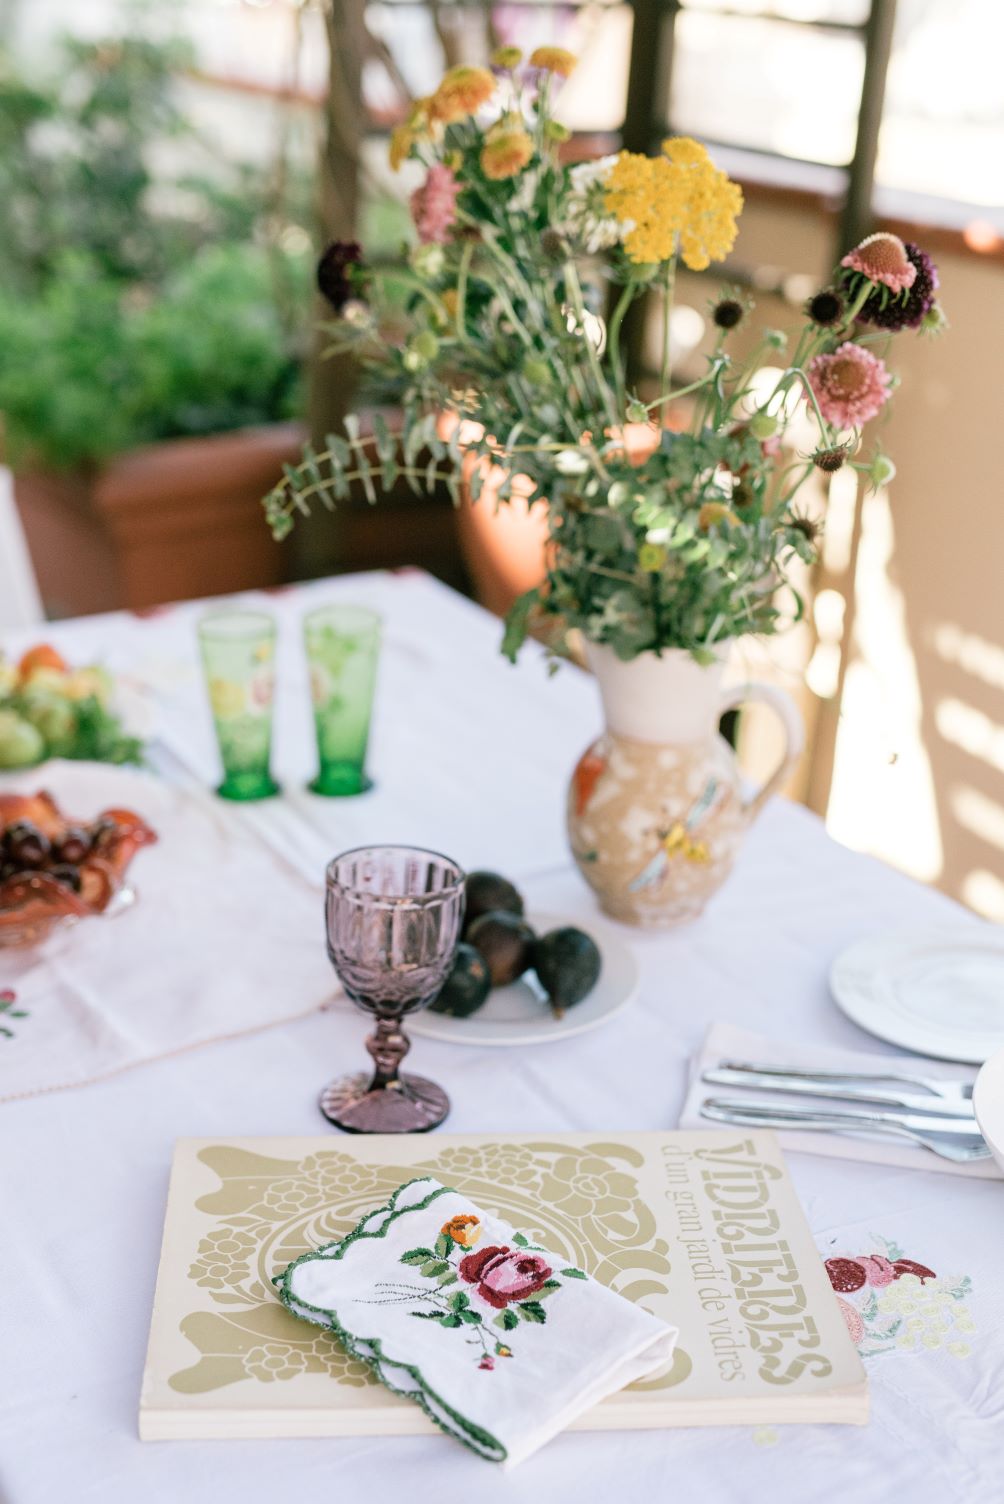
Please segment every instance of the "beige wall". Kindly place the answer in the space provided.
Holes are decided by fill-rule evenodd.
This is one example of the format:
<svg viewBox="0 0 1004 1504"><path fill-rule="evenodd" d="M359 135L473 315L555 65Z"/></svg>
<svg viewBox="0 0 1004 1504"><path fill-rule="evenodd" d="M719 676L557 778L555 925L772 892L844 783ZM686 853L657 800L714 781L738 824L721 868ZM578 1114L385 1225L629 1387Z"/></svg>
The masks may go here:
<svg viewBox="0 0 1004 1504"><path fill-rule="evenodd" d="M834 835L938 885L992 917L1004 920L1004 469L997 452L1004 444L1000 343L1004 328L1004 261L976 254L959 247L935 250L951 329L937 342L906 333L894 343L889 362L903 380L890 416L869 429L868 444L878 439L899 469L887 495L864 498L859 508L856 589L845 618L846 680L841 705L826 697L834 663L816 658L808 676L825 697L797 685L816 646L812 630L743 651L745 663L798 690L810 728L810 750L791 791L825 810ZM836 252L834 217L807 205L756 197L748 199L739 244L743 267L776 267L779 276L825 277ZM851 585L846 568L853 499L835 497L827 559L817 584L828 593L819 615L831 634ZM752 766L762 770L772 761L777 741L765 718L751 718L744 751ZM794 323L796 310L769 296L758 299L757 321L782 325ZM703 312L710 296L705 278L684 281L682 297Z"/></svg>

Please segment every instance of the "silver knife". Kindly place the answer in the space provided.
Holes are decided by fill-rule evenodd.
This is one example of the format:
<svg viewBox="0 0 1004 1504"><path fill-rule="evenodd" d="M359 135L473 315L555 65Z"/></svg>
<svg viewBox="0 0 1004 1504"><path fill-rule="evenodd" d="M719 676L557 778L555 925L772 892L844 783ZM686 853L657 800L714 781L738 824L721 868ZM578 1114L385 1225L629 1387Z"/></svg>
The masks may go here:
<svg viewBox="0 0 1004 1504"><path fill-rule="evenodd" d="M919 1120L889 1113L857 1111L843 1112L833 1109L803 1109L756 1105L709 1098L701 1105L701 1116L719 1123L784 1130L803 1130L884 1136L888 1135L923 1146L940 1157L956 1164L966 1164L988 1160L991 1152L980 1135L966 1132L958 1120L922 1118L923 1127L907 1126Z"/></svg>
<svg viewBox="0 0 1004 1504"><path fill-rule="evenodd" d="M969 1124L971 1131L977 1131L971 1100L950 1100L913 1093L887 1085L869 1085L866 1078L859 1078L855 1083L841 1084L808 1073L795 1073L773 1068L765 1069L750 1065L731 1063L702 1073L701 1080L709 1084L735 1086L773 1092L906 1108L918 1113L957 1118Z"/></svg>
<svg viewBox="0 0 1004 1504"><path fill-rule="evenodd" d="M930 1114L892 1113L853 1108L844 1109L830 1108L823 1110L801 1109L761 1103L748 1103L734 1099L709 1098L702 1105L702 1113L705 1109L773 1119L779 1122L795 1124L801 1119L816 1116L839 1122L850 1131L868 1131L870 1126L883 1127L893 1126L934 1135L982 1142L982 1136L975 1120L967 1121L947 1116L938 1117Z"/></svg>

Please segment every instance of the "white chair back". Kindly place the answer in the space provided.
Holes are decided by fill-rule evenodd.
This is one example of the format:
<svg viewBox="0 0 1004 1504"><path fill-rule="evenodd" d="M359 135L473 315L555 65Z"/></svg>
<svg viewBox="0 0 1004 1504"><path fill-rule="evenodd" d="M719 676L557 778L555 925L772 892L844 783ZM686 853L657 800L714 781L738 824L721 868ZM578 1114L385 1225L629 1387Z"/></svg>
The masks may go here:
<svg viewBox="0 0 1004 1504"><path fill-rule="evenodd" d="M0 464L0 631L32 626L44 619L42 604L14 497L13 476L9 469Z"/></svg>

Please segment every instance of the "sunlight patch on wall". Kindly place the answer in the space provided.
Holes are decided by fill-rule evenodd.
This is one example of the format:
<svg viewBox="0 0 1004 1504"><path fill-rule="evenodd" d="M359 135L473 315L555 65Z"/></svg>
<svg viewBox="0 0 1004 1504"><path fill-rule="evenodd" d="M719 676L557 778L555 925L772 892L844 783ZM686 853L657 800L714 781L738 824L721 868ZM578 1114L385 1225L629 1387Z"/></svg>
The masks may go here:
<svg viewBox="0 0 1004 1504"><path fill-rule="evenodd" d="M934 630L933 645L936 653L943 661L960 667L966 672L995 688L1004 689L1004 647L988 641L977 634L965 631L955 623L942 623Z"/></svg>
<svg viewBox="0 0 1004 1504"><path fill-rule="evenodd" d="M834 837L850 847L874 854L922 881L936 880L942 871L943 853L931 769L921 736L921 697L915 659L909 644L902 594L889 582L888 567L893 547L892 515L884 492L864 499L856 584L857 609L854 624L855 659L848 665L836 746L834 777L827 814L827 828Z"/></svg>
<svg viewBox="0 0 1004 1504"><path fill-rule="evenodd" d="M947 741L1000 772L1004 772L1004 727L976 707L954 698L947 698L939 701L935 711L935 722L939 733Z"/></svg>
<svg viewBox="0 0 1004 1504"><path fill-rule="evenodd" d="M952 789L949 796L950 807L955 818L961 826L977 836L981 840L1004 851L1004 806L970 786L962 785Z"/></svg>
<svg viewBox="0 0 1004 1504"><path fill-rule="evenodd" d="M1004 882L987 870L977 869L969 873L962 883L961 894L963 901L975 911L993 922L1004 923Z"/></svg>

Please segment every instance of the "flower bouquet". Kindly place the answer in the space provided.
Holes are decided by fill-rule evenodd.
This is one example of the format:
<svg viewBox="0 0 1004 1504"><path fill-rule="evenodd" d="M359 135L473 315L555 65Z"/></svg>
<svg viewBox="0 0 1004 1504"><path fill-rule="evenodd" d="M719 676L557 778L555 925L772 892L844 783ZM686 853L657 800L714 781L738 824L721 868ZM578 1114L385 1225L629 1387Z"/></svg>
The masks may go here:
<svg viewBox="0 0 1004 1504"><path fill-rule="evenodd" d="M264 503L273 532L281 538L314 502L332 506L357 484L370 500L402 478L418 490L445 483L459 503L464 474L476 500L490 461L505 473L498 495L505 503L517 475L531 505L547 500L550 544L546 585L516 604L504 647L517 650L534 607L556 614L626 660L648 649L683 648L706 660L719 643L748 632L772 633L785 618L777 597L793 559L814 559L818 524L795 504L799 488L815 468L828 473L850 464L881 485L894 470L883 454L862 455L862 428L887 404L894 384L883 349L898 329L938 330L937 272L927 253L888 234L873 235L844 257L830 284L811 298L795 336L769 329L741 361L728 348L753 305L739 294L714 301L715 338L702 375L681 388L672 387L671 315L677 266L700 272L729 253L743 196L695 140L673 137L656 158L625 151L597 162L565 166L560 152L569 132L554 118L554 98L576 59L560 48L542 47L524 63L517 48L502 48L488 68L454 67L391 136L391 165L417 158L428 171L410 200L417 241L397 266L373 271L356 244L334 243L321 259L318 284L332 307L331 351L351 351L403 418L395 433L378 416L371 439L363 439L357 419L287 474ZM662 355L658 389L643 395L626 381L622 324L630 305L651 287L662 292ZM783 437L799 408L808 408L817 433L811 453L792 454ZM767 362L785 367L766 389L754 377Z"/></svg>
<svg viewBox="0 0 1004 1504"><path fill-rule="evenodd" d="M863 451L863 430L887 405L896 382L885 363L885 346L900 329L935 332L943 326L935 265L923 250L888 233L872 234L844 256L829 282L810 298L795 333L768 329L734 346L753 305L745 293L725 291L711 302L714 340L696 379L673 385L672 312L677 269L699 272L728 255L735 241L743 195L696 140L672 137L654 158L626 151L599 161L567 166L560 151L568 133L554 116L554 97L576 58L547 46L523 60L513 47L496 52L491 67L456 66L392 135L391 164L421 161L426 176L410 198L416 241L397 266L370 269L357 244L334 243L319 262L319 286L332 307L331 350L354 352L379 394L402 414L395 432L378 413L366 438L356 417L286 474L264 503L277 538L317 501L331 508L357 483L370 500L402 479L418 490L445 483L459 505L465 483L475 505L490 475L496 503L518 497L547 510L546 573L509 612L503 648L514 657L538 611L580 630L604 700L607 732L581 758L569 788L568 821L573 854L608 911L633 923L666 924L697 913L726 874L748 821L790 768L802 742L797 712L769 685L722 697L720 674L727 644L746 633L770 634L803 610L793 578L816 558L818 521L796 498L809 475L852 467L878 486L891 480L895 468L881 450ZM788 751L772 780L750 801L715 730L723 707L756 697L769 700L784 722ZM633 303L651 289L661 296L662 353L657 379L632 385L624 355L623 322ZM813 439L797 450L807 420Z"/></svg>

